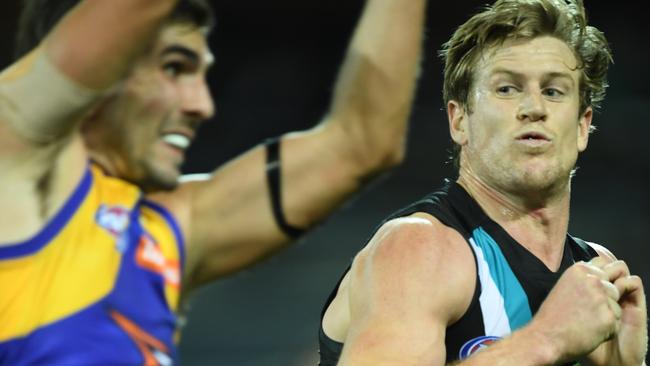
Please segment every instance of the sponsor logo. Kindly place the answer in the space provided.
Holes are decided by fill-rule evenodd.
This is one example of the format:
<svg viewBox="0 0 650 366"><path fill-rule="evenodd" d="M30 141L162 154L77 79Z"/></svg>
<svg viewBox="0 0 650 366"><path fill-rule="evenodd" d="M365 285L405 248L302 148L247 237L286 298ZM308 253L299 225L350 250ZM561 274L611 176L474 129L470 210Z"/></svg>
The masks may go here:
<svg viewBox="0 0 650 366"><path fill-rule="evenodd" d="M473 339L465 343L461 348L459 354L459 359L462 360L483 349L496 342L502 338L494 336L482 336Z"/></svg>
<svg viewBox="0 0 650 366"><path fill-rule="evenodd" d="M126 251L128 244L125 233L129 226L131 212L126 207L117 205L113 206L105 205L101 205L98 210L95 216L95 219L98 225L104 229L112 236L116 239L116 247L119 252L123 253Z"/></svg>
<svg viewBox="0 0 650 366"><path fill-rule="evenodd" d="M180 285L180 268L178 260L171 260L166 258L160 249L159 245L148 234L143 234L140 238L136 252L136 263L141 267L159 274L164 278L165 284L178 288Z"/></svg>

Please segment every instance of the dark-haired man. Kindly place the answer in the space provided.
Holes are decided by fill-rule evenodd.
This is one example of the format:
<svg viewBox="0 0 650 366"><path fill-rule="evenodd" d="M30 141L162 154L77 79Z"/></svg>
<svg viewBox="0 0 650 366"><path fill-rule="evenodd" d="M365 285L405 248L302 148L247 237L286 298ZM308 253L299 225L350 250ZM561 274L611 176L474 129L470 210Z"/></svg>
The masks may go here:
<svg viewBox="0 0 650 366"><path fill-rule="evenodd" d="M320 333L321 365L542 365L573 364L578 360L585 365L642 365L647 351L647 323L646 304L641 278L631 275L626 265L601 246L568 235L570 184L577 157L587 146L593 112L604 97L607 70L611 57L604 34L587 24L581 0L498 0L459 27L441 52L445 61L444 95L452 140L459 148L459 179L387 218L357 256L324 307Z"/></svg>
<svg viewBox="0 0 650 366"><path fill-rule="evenodd" d="M213 60L205 39L211 23L210 9L203 0L106 0L80 1L27 0L23 13L18 47L21 58L0 75L0 205L5 208L0 214L0 364L169 364L175 359L176 315L181 292L239 270L277 251L325 216L372 175L402 160L405 134L419 58L425 0L369 0L346 56L328 116L312 130L283 136L255 148L208 176L180 182L180 165L200 123L214 114L214 105L204 77Z"/></svg>

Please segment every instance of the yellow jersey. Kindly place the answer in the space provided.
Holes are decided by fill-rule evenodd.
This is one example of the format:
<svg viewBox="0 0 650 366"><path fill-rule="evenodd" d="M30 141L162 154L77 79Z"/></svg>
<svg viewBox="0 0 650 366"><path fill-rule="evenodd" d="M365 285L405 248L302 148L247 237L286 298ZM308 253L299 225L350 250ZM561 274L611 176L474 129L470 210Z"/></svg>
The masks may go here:
<svg viewBox="0 0 650 366"><path fill-rule="evenodd" d="M184 251L182 234L173 216L164 208L146 199L139 188L125 181L105 175L99 167L89 164L86 173L71 196L55 216L40 232L27 241L0 246L0 365L163 365L172 364L176 358L175 339L177 326L176 313L178 308Z"/></svg>

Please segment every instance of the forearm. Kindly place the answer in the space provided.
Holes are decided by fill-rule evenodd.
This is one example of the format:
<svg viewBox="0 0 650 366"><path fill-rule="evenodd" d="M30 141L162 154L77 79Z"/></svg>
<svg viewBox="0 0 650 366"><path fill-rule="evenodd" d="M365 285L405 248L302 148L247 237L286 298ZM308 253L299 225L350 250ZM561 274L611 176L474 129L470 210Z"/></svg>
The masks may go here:
<svg viewBox="0 0 650 366"><path fill-rule="evenodd" d="M46 52L51 60L65 75L83 86L94 89L102 89L110 86L125 75L136 56L146 48L162 23L175 6L178 0L85 0L68 12L47 37L45 41Z"/></svg>
<svg viewBox="0 0 650 366"><path fill-rule="evenodd" d="M353 193L357 191L369 178L401 161L405 148L404 143L419 65L426 0L368 0L362 16L356 28L339 75L330 111L324 122L306 133L292 134L284 137L282 144L282 205L288 222L296 227L306 228L319 221Z"/></svg>
<svg viewBox="0 0 650 366"><path fill-rule="evenodd" d="M526 327L514 333L510 336L480 351L463 361L452 365L465 366L532 366L553 365L568 361L561 359L552 343L548 341L547 337L537 332L529 327Z"/></svg>
<svg viewBox="0 0 650 366"><path fill-rule="evenodd" d="M349 148L350 158L359 160L364 164L376 165L391 164L400 161L404 152L404 141L419 68L426 4L426 0L367 0L366 7L352 39L338 78L330 112L329 119L336 127L340 127L351 142L343 146Z"/></svg>
<svg viewBox="0 0 650 366"><path fill-rule="evenodd" d="M49 33L42 44L2 73L0 77L0 103L3 107L0 120L10 125L18 140L30 144L43 144L58 140L73 131L80 119L99 97L102 91L121 79L131 66L134 57L145 49L161 23L175 4L177 0L87 0L80 3L66 14Z"/></svg>

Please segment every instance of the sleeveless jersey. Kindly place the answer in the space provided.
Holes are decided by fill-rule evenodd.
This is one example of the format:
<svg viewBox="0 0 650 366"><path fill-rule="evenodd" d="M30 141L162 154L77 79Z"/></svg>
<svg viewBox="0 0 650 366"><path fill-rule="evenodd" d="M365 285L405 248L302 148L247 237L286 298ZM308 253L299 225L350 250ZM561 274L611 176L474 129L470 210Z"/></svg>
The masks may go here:
<svg viewBox="0 0 650 366"><path fill-rule="evenodd" d="M579 239L567 235L562 262L557 272L550 271L543 262L518 243L499 225L488 217L473 198L458 183L450 183L441 190L433 193L388 217L377 229L389 220L410 215L417 212L425 212L437 218L441 223L458 231L465 239L474 254L477 270L475 291L468 310L458 321L447 328L445 339L447 362L461 360L527 324L535 313L563 272L576 261L587 261L596 256L595 250ZM336 366L344 344L330 339L322 330L322 317L337 293L342 277L326 303L322 312L319 332L320 354L320 366Z"/></svg>
<svg viewBox="0 0 650 366"><path fill-rule="evenodd" d="M147 201L137 187L122 180L106 176L98 167L89 165L84 176L67 202L42 230L29 240L0 247L0 365L169 365L175 360L176 312L178 306L182 264L184 259L183 240L178 225L168 211L152 202Z"/></svg>

